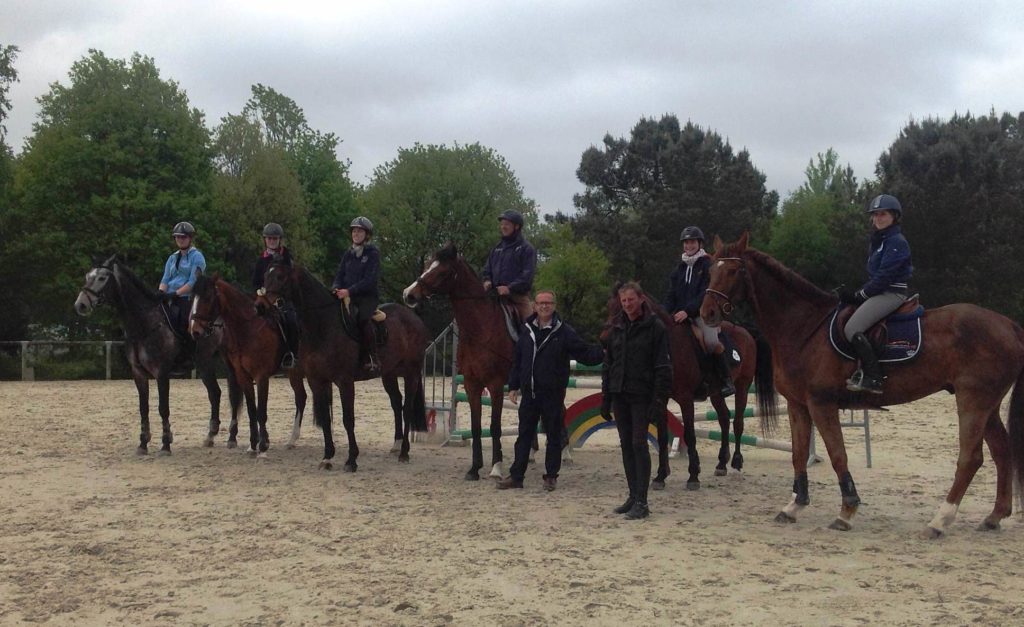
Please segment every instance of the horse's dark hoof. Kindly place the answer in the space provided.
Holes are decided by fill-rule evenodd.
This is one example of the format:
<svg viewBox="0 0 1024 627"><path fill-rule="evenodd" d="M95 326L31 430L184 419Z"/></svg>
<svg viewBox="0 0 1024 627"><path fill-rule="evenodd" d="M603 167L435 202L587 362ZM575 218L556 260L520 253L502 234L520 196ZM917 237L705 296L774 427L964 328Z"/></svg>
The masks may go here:
<svg viewBox="0 0 1024 627"><path fill-rule="evenodd" d="M942 538L945 534L942 530L936 529L932 527L928 526L921 533L922 538L928 540L936 540Z"/></svg>
<svg viewBox="0 0 1024 627"><path fill-rule="evenodd" d="M157 453L161 456L165 456L163 457L169 456L172 454L170 449L162 449Z"/></svg>
<svg viewBox="0 0 1024 627"><path fill-rule="evenodd" d="M651 485L651 489L658 491L664 490L666 485L664 481L654 480Z"/></svg>
<svg viewBox="0 0 1024 627"><path fill-rule="evenodd" d="M248 456L253 458L257 456L257 451L251 448L247 450L247 452Z"/></svg>
<svg viewBox="0 0 1024 627"><path fill-rule="evenodd" d="M348 462L343 466L343 470L347 472L353 473L357 471L357 464L349 462Z"/></svg>
<svg viewBox="0 0 1024 627"><path fill-rule="evenodd" d="M204 442L204 447L208 448L212 448L214 445L214 440L212 436L207 438Z"/></svg>
<svg viewBox="0 0 1024 627"><path fill-rule="evenodd" d="M780 511L777 515L774 520L775 522L780 523L792 524L796 522L796 518L790 515L785 512Z"/></svg>
<svg viewBox="0 0 1024 627"><path fill-rule="evenodd" d="M848 531L852 529L852 525L848 522L840 518L836 518L829 526L830 529L841 531Z"/></svg>
<svg viewBox="0 0 1024 627"><path fill-rule="evenodd" d="M699 480L689 480L686 485L686 489L690 491L695 491L699 490L701 485Z"/></svg>
<svg viewBox="0 0 1024 627"><path fill-rule="evenodd" d="M995 531L1000 529L1000 525L999 521L990 521L989 519L985 519L977 528L976 527L977 531Z"/></svg>
<svg viewBox="0 0 1024 627"><path fill-rule="evenodd" d="M143 446L139 446L136 450L136 454L139 456L148 456L148 450L147 448Z"/></svg>
<svg viewBox="0 0 1024 627"><path fill-rule="evenodd" d="M410 456L407 454L400 454L398 458L399 463L409 463L410 461Z"/></svg>
<svg viewBox="0 0 1024 627"><path fill-rule="evenodd" d="M716 468L714 472L715 476L726 476L728 472L726 468L722 467L720 468Z"/></svg>
<svg viewBox="0 0 1024 627"><path fill-rule="evenodd" d="M232 449L237 448L237 441L232 440L228 440L226 447L229 449Z"/></svg>
<svg viewBox="0 0 1024 627"><path fill-rule="evenodd" d="M480 478L478 472L474 471L470 471L465 474L464 480L469 481L479 481Z"/></svg>
<svg viewBox="0 0 1024 627"><path fill-rule="evenodd" d="M323 460L319 465L318 469L323 470L328 470L328 471L333 469L333 466L332 462L327 460Z"/></svg>
<svg viewBox="0 0 1024 627"><path fill-rule="evenodd" d="M734 457L731 463L731 467L737 471L741 471L743 467L743 457Z"/></svg>

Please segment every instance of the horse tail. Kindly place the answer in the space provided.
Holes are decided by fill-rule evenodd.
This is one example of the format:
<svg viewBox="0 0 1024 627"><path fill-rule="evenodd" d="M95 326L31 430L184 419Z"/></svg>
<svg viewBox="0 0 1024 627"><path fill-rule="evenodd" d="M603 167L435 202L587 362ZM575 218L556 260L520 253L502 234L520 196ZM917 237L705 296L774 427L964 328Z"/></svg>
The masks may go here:
<svg viewBox="0 0 1024 627"><path fill-rule="evenodd" d="M774 379L772 353L769 343L758 330L748 330L754 338L756 345L755 376L755 389L762 432L766 437L774 434L778 427L778 421L779 415L776 392L774 386Z"/></svg>
<svg viewBox="0 0 1024 627"><path fill-rule="evenodd" d="M1018 500L1018 508L1024 512L1024 459L1024 369L1022 369L1013 388L1009 405L1008 416L1008 427L1011 465L1014 484Z"/></svg>
<svg viewBox="0 0 1024 627"><path fill-rule="evenodd" d="M417 385L417 390L412 399L411 424L412 431L424 432L428 429L425 405L425 397L424 382L421 375L415 378Z"/></svg>

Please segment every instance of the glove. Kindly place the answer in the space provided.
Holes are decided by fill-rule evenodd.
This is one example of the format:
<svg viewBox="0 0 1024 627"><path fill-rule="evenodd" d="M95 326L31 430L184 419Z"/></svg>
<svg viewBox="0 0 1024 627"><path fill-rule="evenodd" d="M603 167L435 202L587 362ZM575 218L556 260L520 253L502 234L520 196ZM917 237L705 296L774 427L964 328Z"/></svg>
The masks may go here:
<svg viewBox="0 0 1024 627"><path fill-rule="evenodd" d="M836 290L837 295L839 298L840 302L847 304L859 304L865 301L861 292L854 292L844 287L841 287Z"/></svg>
<svg viewBox="0 0 1024 627"><path fill-rule="evenodd" d="M609 421L614 420L612 412L612 400L610 394L603 394L600 414L604 420Z"/></svg>
<svg viewBox="0 0 1024 627"><path fill-rule="evenodd" d="M667 407L667 399L656 397L653 400L648 411L647 419L649 424L659 424L663 418Z"/></svg>

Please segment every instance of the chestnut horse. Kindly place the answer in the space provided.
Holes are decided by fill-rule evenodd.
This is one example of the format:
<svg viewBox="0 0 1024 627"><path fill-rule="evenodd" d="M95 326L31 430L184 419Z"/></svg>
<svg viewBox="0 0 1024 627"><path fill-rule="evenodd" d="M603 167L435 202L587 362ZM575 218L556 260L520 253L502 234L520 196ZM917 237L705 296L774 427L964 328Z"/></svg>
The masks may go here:
<svg viewBox="0 0 1024 627"><path fill-rule="evenodd" d="M729 463L736 471L742 471L743 463L740 441L744 431L744 417L750 385L754 381L763 431L770 433L776 428L777 415L770 349L760 336L757 340L743 327L726 322L721 330L728 335L741 358L740 363L731 369L736 391L733 421L735 429L735 450L730 462L729 447L729 411L725 398L717 391L707 395L716 412L722 436L715 475L726 476ZM671 398L680 405L689 465L687 487L690 491L699 489L700 461L696 446L694 402L703 378L697 351L701 350L694 337L691 323L677 324L667 312L646 293L643 297L644 303L663 323L668 331L673 374ZM669 472L669 431L663 415L658 425L659 467L651 487L656 490L664 489ZM602 340L612 321L622 311L616 288L607 304L609 317L602 335Z"/></svg>
<svg viewBox="0 0 1024 627"><path fill-rule="evenodd" d="M370 374L362 368L359 343L345 331L340 311L341 303L328 288L301 266L276 262L268 269L265 280L266 297L272 302L283 299L294 304L298 314L301 336L298 360L313 393L315 423L323 429L325 452L319 468L330 469L335 450L331 428L331 382L338 386L343 413L343 423L348 437L349 453L343 469L352 472L357 470L358 448L354 433L355 417L354 410L355 382L380 377L390 399L396 422L395 441L401 440L399 461L409 462L409 430L425 431L427 427L422 374L425 351L430 341L429 332L424 323L410 310L395 304L382 305L380 309L386 314L387 343L379 350L381 366L379 374ZM404 379L405 399L398 385L398 376ZM404 418L404 431L400 426Z"/></svg>
<svg viewBox="0 0 1024 627"><path fill-rule="evenodd" d="M265 453L269 446L269 437L266 426L269 380L277 371L287 348L282 339L278 323L271 314L261 315L257 312L253 298L215 275L209 276L200 275L194 286L189 325L190 334L197 340L215 331L219 319L223 321L224 353L243 391L250 424L250 454ZM293 448L298 439L307 398L301 367L297 366L286 371L294 395L296 409L291 437L286 448ZM237 446L237 416L233 416L229 430L228 449Z"/></svg>
<svg viewBox="0 0 1024 627"><path fill-rule="evenodd" d="M925 531L926 537L940 538L954 520L962 499L983 459L982 440L988 444L997 472L995 507L978 529L995 529L1012 511L1013 479L1024 480L1024 329L1000 314L969 304L954 304L926 311L922 320L924 350L913 361L889 366L883 395L848 392L845 383L856 363L840 358L828 343L828 320L837 306L837 296L821 290L762 251L748 247L748 233L736 242L725 246L716 237L709 287L700 312L706 322L717 324L735 301L748 300L773 351L777 390L787 399L792 432L794 476L793 498L776 517L777 522L795 522L797 513L810 503L806 470L812 421L822 435L839 482L842 500L840 513L830 528L847 531L860 502L849 468L838 413L843 408L876 408L910 402L942 390L955 394L959 424L959 453L953 485ZM1009 439L999 414L1000 402L1013 387L1008 413Z"/></svg>
<svg viewBox="0 0 1024 627"><path fill-rule="evenodd" d="M173 438L169 417L169 380L172 370L188 362L190 354L194 350L195 365L207 390L211 411L206 446L213 446L213 438L219 431L219 407L221 392L215 373L215 360L223 337L219 331L195 343L194 349L189 341L173 330L161 305L166 296L144 284L127 266L113 256L104 262L99 263L86 274L85 283L74 304L76 312L83 316L90 315L100 303L109 303L115 310L124 328L126 353L138 394L141 423L140 443L136 453L146 455L151 437L149 418L149 379L157 380L158 408L162 423L162 439L161 454L170 455ZM241 393L229 368L228 375L229 398L232 416L236 414L241 401Z"/></svg>
<svg viewBox="0 0 1024 627"><path fill-rule="evenodd" d="M464 386L471 412L472 464L464 479L475 481L479 479L479 471L483 466L481 417L482 419L482 391L487 388L491 401L492 468L489 476L501 479L505 474L500 438L504 391L513 362L514 344L507 331L504 316L496 294L485 290L478 276L452 244L448 244L435 254L427 268L420 277L403 291L403 299L411 308L432 294L446 294L451 301L459 331L457 358L459 370L464 376Z"/></svg>

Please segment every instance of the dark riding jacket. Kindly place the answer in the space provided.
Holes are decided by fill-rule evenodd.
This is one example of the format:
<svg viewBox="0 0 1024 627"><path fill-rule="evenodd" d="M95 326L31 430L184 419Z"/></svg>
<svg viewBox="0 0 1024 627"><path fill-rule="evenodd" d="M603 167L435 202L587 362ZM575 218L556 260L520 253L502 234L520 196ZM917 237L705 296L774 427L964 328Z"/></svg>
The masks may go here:
<svg viewBox="0 0 1024 627"><path fill-rule="evenodd" d="M691 267L681 261L671 275L669 281L669 289L664 306L671 316L680 311L686 311L689 318L698 318L700 314L700 308L710 281L710 257L704 256L695 261Z"/></svg>
<svg viewBox="0 0 1024 627"><path fill-rule="evenodd" d="M860 290L864 299L886 292L896 292L905 294L908 290L908 282L912 275L913 269L909 244L903 235L899 224L895 224L873 233L867 267L870 279Z"/></svg>
<svg viewBox="0 0 1024 627"><path fill-rule="evenodd" d="M375 299L379 299L378 288L378 281L380 266L379 250L371 244L365 244L360 255L352 248L346 251L342 258L332 284L332 289L347 289L353 298L365 296L371 296Z"/></svg>
<svg viewBox="0 0 1024 627"><path fill-rule="evenodd" d="M537 314L533 314L527 321L520 333L515 352L515 356L509 379L509 390L523 390L524 394L551 391L564 394L568 385L571 358L590 366L600 364L603 358L603 349L598 345L588 344L581 339L575 330L555 313L550 326L541 330L537 325Z"/></svg>
<svg viewBox="0 0 1024 627"><path fill-rule="evenodd" d="M536 268L537 255L533 246L523 237L522 232L518 231L513 237L507 238L503 237L501 241L490 253L482 273L482 279L490 282L495 286L507 285L512 293L527 294L532 290L532 284Z"/></svg>
<svg viewBox="0 0 1024 627"><path fill-rule="evenodd" d="M602 371L602 393L607 394L626 394L644 396L666 402L671 392L672 380L672 367L670 358L668 333L660 319L644 303L641 317L631 322L623 310L613 320L605 342L606 348Z"/></svg>
<svg viewBox="0 0 1024 627"><path fill-rule="evenodd" d="M265 250L257 260L252 277L253 290L258 290L264 286L264 279L266 272L274 262L275 253L269 250ZM282 246L278 254L288 266L292 266L292 258L290 253L286 247Z"/></svg>

